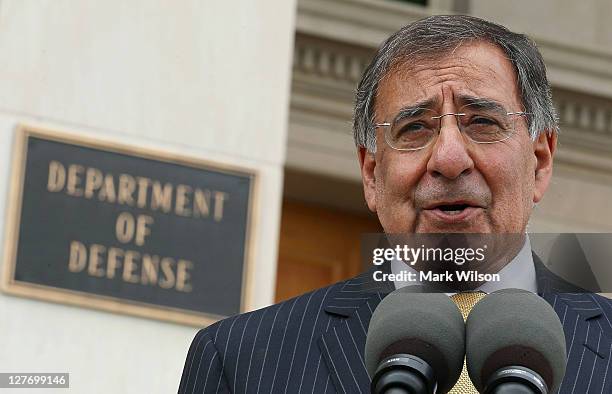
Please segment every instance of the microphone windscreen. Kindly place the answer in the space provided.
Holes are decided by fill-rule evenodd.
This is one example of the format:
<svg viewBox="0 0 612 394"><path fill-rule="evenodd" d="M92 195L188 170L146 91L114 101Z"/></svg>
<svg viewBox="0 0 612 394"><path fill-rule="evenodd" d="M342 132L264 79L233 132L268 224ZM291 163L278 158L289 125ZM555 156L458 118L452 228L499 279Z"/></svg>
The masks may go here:
<svg viewBox="0 0 612 394"><path fill-rule="evenodd" d="M428 363L434 370L439 392L446 392L455 384L462 370L465 351L465 324L458 308L449 297L442 293L428 293L427 286L415 285L401 288L392 292L383 299L374 312L370 321L365 348L365 356L366 368L372 378L381 360L387 357L398 354L409 354L420 358Z"/></svg>
<svg viewBox="0 0 612 394"><path fill-rule="evenodd" d="M510 366L523 366L535 371L543 378L551 392L555 392L564 377L566 364L566 344L562 324L552 307L543 299L534 293L517 289L505 289L488 294L474 306L469 315L466 324L466 356L469 375L476 388L481 392L490 376L500 368Z"/></svg>

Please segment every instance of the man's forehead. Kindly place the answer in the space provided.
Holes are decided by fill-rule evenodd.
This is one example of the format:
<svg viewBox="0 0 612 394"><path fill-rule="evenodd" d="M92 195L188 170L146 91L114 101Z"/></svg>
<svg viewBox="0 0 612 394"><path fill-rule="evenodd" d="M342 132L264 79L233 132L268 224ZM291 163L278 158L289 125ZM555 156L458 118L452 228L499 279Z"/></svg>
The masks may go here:
<svg viewBox="0 0 612 394"><path fill-rule="evenodd" d="M427 102L433 106L442 106L442 85L451 87L456 99L455 104L459 105L462 97L479 97L498 102L508 107L514 107L520 103L515 69L500 48L492 44L484 42L474 42L459 46L453 50L442 54L437 58L429 57L411 61L402 58L393 65L379 84L376 103L387 107L394 106L400 107L420 102Z"/></svg>

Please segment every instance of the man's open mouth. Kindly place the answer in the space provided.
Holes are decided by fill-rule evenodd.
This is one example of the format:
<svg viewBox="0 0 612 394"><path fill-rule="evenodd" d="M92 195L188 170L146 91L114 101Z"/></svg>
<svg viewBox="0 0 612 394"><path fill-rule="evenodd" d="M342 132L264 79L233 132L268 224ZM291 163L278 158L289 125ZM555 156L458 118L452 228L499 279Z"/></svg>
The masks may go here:
<svg viewBox="0 0 612 394"><path fill-rule="evenodd" d="M432 203L424 209L423 213L432 220L439 221L446 223L456 223L473 220L481 212L482 208L478 203L471 201L464 201L452 201L450 202L440 201Z"/></svg>
<svg viewBox="0 0 612 394"><path fill-rule="evenodd" d="M460 214L462 212L466 209L470 207L471 207L471 205L465 204L450 204L446 205L440 205L434 208L440 210L447 214L452 215Z"/></svg>

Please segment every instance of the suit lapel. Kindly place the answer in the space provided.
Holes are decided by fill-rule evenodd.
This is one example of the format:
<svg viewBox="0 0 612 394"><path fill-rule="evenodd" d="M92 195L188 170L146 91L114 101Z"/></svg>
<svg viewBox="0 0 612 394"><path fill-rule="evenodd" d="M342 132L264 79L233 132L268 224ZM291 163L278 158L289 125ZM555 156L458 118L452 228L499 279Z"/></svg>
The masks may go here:
<svg viewBox="0 0 612 394"><path fill-rule="evenodd" d="M562 322L566 339L567 353L567 364L565 377L558 393L607 393L612 392L612 374L607 374L611 366L612 352L612 343L608 334L605 329L609 323L601 307L603 300L596 295L588 293L551 293L542 295L553 307Z"/></svg>
<svg viewBox="0 0 612 394"><path fill-rule="evenodd" d="M602 307L606 301L597 295L585 291L557 276L546 268L539 258L534 254L534 262L538 284L539 293L554 309L562 323L566 340L567 358L565 377L558 393L605 393L612 392L612 374L608 375L608 371L611 366L612 352L612 344L610 337L612 326L608 317Z"/></svg>
<svg viewBox="0 0 612 394"><path fill-rule="evenodd" d="M369 393L370 378L366 370L363 351L364 351L367 331L372 314L385 295L394 290L393 284L386 282L376 282L371 278L375 269L371 269L363 274L346 282L331 299L325 307L326 312L340 317L339 321L320 337L318 345L330 373L333 384L338 392L351 393ZM383 272L390 271L389 264L385 264L378 269Z"/></svg>

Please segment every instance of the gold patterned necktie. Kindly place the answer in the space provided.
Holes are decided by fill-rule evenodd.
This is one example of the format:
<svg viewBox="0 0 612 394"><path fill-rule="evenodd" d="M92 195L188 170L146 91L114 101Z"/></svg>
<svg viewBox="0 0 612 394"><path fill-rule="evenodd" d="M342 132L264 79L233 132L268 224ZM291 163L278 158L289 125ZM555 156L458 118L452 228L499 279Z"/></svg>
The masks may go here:
<svg viewBox="0 0 612 394"><path fill-rule="evenodd" d="M464 292L456 294L450 297L458 307L465 321L474 305L487 294L478 290L474 292ZM477 390L472 383L470 379L467 371L465 359L464 360L463 369L457 382L449 392L449 394L478 394Z"/></svg>

